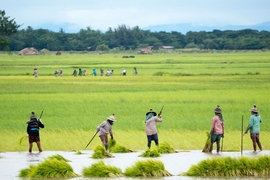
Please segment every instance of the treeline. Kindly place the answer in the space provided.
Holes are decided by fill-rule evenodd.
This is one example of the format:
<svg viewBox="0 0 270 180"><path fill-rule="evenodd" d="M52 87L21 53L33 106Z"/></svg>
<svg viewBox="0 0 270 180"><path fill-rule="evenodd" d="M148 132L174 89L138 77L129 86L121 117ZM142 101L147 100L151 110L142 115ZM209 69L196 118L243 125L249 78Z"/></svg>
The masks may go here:
<svg viewBox="0 0 270 180"><path fill-rule="evenodd" d="M116 29L109 28L105 33L98 30L94 30L89 27L82 29L77 33L66 33L61 28L59 32L55 32L44 29L39 29L35 30L29 26L26 29L20 30L13 36L9 37L11 42L10 47L10 51L18 51L27 47L34 47L39 50L44 49L44 48L53 51L86 51L84 50L94 51L98 50L103 51L115 49L118 50L133 50L149 46L153 46L154 50L161 46L172 46L176 49L191 48L225 50L247 50L270 49L270 31L261 31L249 29L239 30L238 31L230 30L222 31L218 30L214 30L211 32L202 31L198 32L194 32L190 31L184 35L184 34L175 31L169 32L159 31L161 32L153 32L141 29L137 26L130 28L125 25L119 25Z"/></svg>

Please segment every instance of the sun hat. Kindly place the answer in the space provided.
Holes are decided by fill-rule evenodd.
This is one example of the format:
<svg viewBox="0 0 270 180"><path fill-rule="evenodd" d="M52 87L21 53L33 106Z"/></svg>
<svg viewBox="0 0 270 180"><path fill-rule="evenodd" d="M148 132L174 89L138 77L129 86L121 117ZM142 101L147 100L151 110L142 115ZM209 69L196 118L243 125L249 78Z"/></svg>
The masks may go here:
<svg viewBox="0 0 270 180"><path fill-rule="evenodd" d="M146 115L147 117L149 113L153 113L155 117L157 114L157 113L153 111L152 107L149 111L149 112L146 113Z"/></svg>
<svg viewBox="0 0 270 180"><path fill-rule="evenodd" d="M251 112L258 112L257 107L256 109L256 105L254 105L253 108L250 109Z"/></svg>
<svg viewBox="0 0 270 180"><path fill-rule="evenodd" d="M215 113L222 113L222 110L221 110L219 105L217 105L217 106L214 110Z"/></svg>
<svg viewBox="0 0 270 180"><path fill-rule="evenodd" d="M112 116L107 117L107 121L108 120L115 122L116 120L114 116L115 115L110 115Z"/></svg>

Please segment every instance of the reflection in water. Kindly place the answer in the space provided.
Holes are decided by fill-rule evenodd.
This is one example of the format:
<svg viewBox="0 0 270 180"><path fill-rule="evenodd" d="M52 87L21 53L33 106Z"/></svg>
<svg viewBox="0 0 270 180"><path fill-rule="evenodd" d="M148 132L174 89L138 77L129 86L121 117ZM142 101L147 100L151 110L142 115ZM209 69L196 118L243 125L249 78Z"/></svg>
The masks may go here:
<svg viewBox="0 0 270 180"><path fill-rule="evenodd" d="M77 156L76 152L58 151L45 151L41 153L36 153L30 154L27 152L4 152L0 153L1 158L0 159L0 179L6 179L4 180L15 179L23 179L17 177L21 169L28 168L30 164L35 164L39 163L47 158L47 157L58 154L71 161L70 164L73 168L74 172L78 174L82 174L82 169L100 160L91 158L93 151L86 150L84 151L80 151L84 154L78 155ZM167 180L197 180L202 178L195 177L179 176L179 174L187 171L192 165L196 165L200 161L209 158L230 156L231 157L241 157L241 152L223 152L219 154L213 153L203 153L198 150L194 150L196 151L182 152L170 154L162 154L161 157L155 158L154 159L161 160L164 164L166 170L170 172L173 176L172 177L156 178L126 178L128 177L116 178L122 180L148 180L152 179ZM127 167L134 165L136 161L141 160L147 160L151 158L145 158L139 157L144 151L138 151L140 152L124 153L113 153L114 158L108 158L103 160L106 165L110 165L118 167L124 172ZM257 157L261 155L270 155L270 151L265 151L254 153L251 151L244 151L243 156L252 157ZM85 180L89 179L93 180L102 179L106 180L110 179L117 180L114 178L86 178L81 177L77 178L72 178L72 180ZM254 179L259 180L259 178L251 178L236 178L243 180L247 179L249 180ZM203 178L205 180L213 180L213 178Z"/></svg>

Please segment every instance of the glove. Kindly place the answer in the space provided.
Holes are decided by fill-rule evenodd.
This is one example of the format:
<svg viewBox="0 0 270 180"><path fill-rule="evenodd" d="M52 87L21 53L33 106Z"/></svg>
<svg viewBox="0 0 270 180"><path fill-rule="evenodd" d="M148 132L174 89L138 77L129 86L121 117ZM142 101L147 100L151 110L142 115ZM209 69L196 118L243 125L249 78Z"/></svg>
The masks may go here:
<svg viewBox="0 0 270 180"><path fill-rule="evenodd" d="M113 139L113 135L111 135L111 139Z"/></svg>

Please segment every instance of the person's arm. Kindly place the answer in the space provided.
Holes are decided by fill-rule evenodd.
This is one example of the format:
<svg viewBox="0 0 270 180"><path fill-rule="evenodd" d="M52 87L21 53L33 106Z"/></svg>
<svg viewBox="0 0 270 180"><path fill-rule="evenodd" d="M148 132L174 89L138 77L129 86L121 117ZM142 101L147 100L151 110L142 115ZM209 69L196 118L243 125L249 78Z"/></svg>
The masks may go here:
<svg viewBox="0 0 270 180"><path fill-rule="evenodd" d="M250 117L250 122L246 129L245 134L247 134L249 130L253 127L253 116Z"/></svg>

